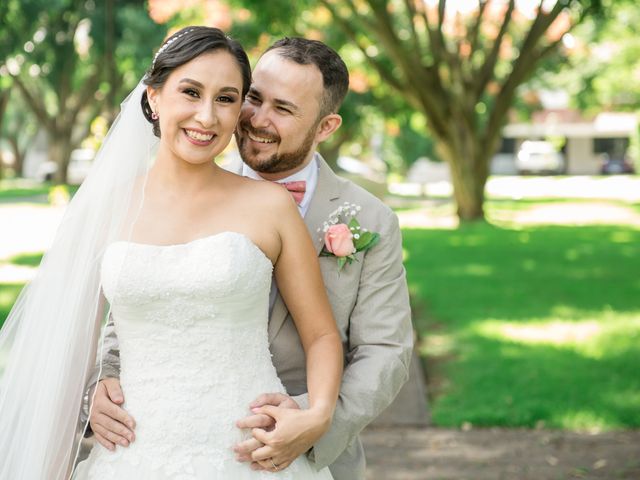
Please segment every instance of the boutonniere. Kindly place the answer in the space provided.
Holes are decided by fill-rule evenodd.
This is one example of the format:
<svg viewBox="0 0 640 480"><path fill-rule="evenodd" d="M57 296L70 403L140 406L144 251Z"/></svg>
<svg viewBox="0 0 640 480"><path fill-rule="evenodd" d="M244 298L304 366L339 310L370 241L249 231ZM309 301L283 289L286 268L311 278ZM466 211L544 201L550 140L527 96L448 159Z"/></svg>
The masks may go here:
<svg viewBox="0 0 640 480"><path fill-rule="evenodd" d="M356 259L354 255L358 252L365 251L375 246L380 241L380 236L377 232L372 232L361 226L356 217L362 208L358 205L346 202L341 206L330 214L328 219L318 231L324 233L324 246L320 254L320 256L337 258L338 272L348 263L350 264Z"/></svg>

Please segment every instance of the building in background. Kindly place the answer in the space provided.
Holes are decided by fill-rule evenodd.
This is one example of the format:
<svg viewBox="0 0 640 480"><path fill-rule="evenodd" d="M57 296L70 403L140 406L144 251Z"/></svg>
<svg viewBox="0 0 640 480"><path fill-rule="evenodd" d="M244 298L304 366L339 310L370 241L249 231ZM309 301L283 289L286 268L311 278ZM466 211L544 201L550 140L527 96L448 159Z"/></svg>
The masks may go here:
<svg viewBox="0 0 640 480"><path fill-rule="evenodd" d="M563 173L571 175L594 175L602 173L603 166L609 162L629 162L628 151L631 139L638 134L638 120L634 113L603 112L599 114L592 120L584 120L577 111L565 109L547 110L534 113L531 123L510 123L503 128L503 141L499 152L492 161L492 174L519 174L516 158L525 141L547 141L555 145L566 161ZM626 173L614 171L610 173Z"/></svg>

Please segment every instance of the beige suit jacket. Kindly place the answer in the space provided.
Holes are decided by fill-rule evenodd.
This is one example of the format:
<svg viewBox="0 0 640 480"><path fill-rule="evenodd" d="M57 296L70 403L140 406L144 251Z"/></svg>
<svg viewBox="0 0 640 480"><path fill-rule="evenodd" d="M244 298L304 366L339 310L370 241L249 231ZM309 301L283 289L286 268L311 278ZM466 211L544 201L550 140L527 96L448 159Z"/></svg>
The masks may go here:
<svg viewBox="0 0 640 480"><path fill-rule="evenodd" d="M323 159L317 154L319 168L317 186L304 220L319 254L323 248L323 235L319 230L332 212L345 202L354 203L363 207L357 217L362 227L380 233L380 243L368 251L356 254L357 261L347 265L339 272L334 257L319 257L320 265L331 306L342 338L345 355L345 368L338 402L331 428L316 444L307 456L320 468L329 466L335 480L365 480L365 456L358 434L391 403L408 377L408 370L413 342L410 307L402 256L401 236L396 215L377 198L353 183L335 175ZM287 390L303 407L307 406L305 356L297 330L282 298L278 294L271 314L268 327L270 347L278 374ZM103 359L102 377L119 376L119 362L115 330L109 326L105 343L108 352ZM230 165L229 170L240 173L242 164Z"/></svg>
<svg viewBox="0 0 640 480"><path fill-rule="evenodd" d="M322 232L317 232L332 212L345 202L354 203L363 207L357 217L362 227L380 233L380 243L368 251L356 254L357 261L346 265L339 273L334 257L319 257L320 266L332 309L341 334L345 356L345 369L338 402L331 429L314 447L309 456L319 467L329 466L335 480L365 480L365 457L358 434L391 403L408 377L408 369L413 342L411 315L402 254L401 236L396 215L377 198L353 183L337 176L321 157L317 155L319 167L317 187L304 219L319 254L324 244ZM288 392L305 405L306 381L305 355L294 323L282 298L278 294L269 322L269 341L275 367ZM241 166L232 170L239 173Z"/></svg>

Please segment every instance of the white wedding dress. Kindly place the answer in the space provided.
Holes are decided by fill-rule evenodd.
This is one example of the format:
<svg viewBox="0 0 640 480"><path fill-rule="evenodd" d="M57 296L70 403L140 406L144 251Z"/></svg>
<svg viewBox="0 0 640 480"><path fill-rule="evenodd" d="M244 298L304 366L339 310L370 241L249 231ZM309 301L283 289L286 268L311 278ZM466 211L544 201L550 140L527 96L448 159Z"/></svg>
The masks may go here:
<svg viewBox="0 0 640 480"><path fill-rule="evenodd" d="M121 383L125 397L125 408L136 420L136 440L128 447L117 446L114 453L96 443L87 460L78 465L73 480L157 480L332 479L328 469L317 471L303 455L284 471L273 473L252 471L248 464L236 461L231 447L251 434L235 427L235 422L250 413L248 406L259 394L266 392L286 392L271 361L267 332L269 291L273 264L245 234L224 232L184 244L163 246L124 242L109 245L102 261L102 278L104 293L110 303L119 342L121 363Z"/></svg>

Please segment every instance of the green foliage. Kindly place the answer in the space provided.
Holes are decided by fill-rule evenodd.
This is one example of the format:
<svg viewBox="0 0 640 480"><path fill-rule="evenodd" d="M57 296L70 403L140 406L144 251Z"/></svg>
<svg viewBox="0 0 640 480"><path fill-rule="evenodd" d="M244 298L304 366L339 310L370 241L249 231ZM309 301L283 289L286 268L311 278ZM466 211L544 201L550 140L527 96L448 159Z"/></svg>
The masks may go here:
<svg viewBox="0 0 640 480"><path fill-rule="evenodd" d="M417 301L417 327L422 338L421 353L425 358L432 384L434 422L442 426L461 426L465 421L480 426L500 425L532 427L538 425L563 428L624 428L640 426L640 378L636 372L640 357L640 312L637 301L640 295L637 273L640 267L640 231L622 226L577 227L497 228L489 224L467 225L455 232L444 230L404 230L406 264L411 292Z"/></svg>
<svg viewBox="0 0 640 480"><path fill-rule="evenodd" d="M140 2L132 0L106 0L98 2L91 0L6 0L0 10L0 76L10 79L10 85L24 100L26 107L48 134L51 159L58 164L58 180L65 182L66 166L71 152L87 136L91 122L99 113L104 112L109 122L115 117L117 107L124 96L135 84L151 61L153 48L159 44L166 30L153 22Z"/></svg>
<svg viewBox="0 0 640 480"><path fill-rule="evenodd" d="M637 25L640 20L640 11L633 2L611 2L606 17L591 17L575 30L575 46L570 50L564 52L564 61L549 65L549 71L537 78L533 85L550 88L566 90L570 97L572 107L588 114L596 114L603 110L634 111L640 108L640 82L637 81L640 70L640 39L637 34Z"/></svg>

